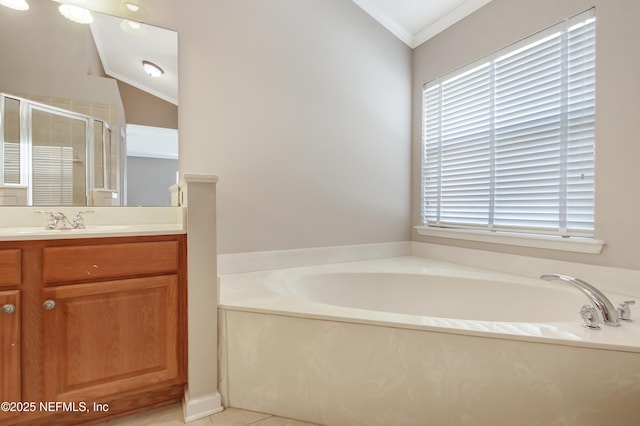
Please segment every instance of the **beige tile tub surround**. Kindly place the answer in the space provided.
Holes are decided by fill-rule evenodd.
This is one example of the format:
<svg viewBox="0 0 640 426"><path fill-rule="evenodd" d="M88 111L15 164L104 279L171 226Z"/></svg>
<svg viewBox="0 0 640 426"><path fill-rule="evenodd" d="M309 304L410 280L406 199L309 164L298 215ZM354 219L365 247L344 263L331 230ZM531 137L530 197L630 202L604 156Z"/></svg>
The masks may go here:
<svg viewBox="0 0 640 426"><path fill-rule="evenodd" d="M345 425L506 424L637 425L640 414L640 358L637 353L564 346L386 327L221 309L224 357L221 368L221 390L228 405L244 409L271 413L324 424Z"/></svg>
<svg viewBox="0 0 640 426"><path fill-rule="evenodd" d="M578 342L545 341L550 337L545 333L516 341L507 336L477 334L467 330L460 333L417 326L407 329L401 324L354 320L335 314L336 308L322 311L316 302L310 314L302 314L309 306L278 305L274 297L262 292L243 295L238 277L263 277L265 272L239 273L244 259L234 257L228 265L234 274L222 277L224 295L219 312L219 378L224 405L332 425L353 424L497 424L569 424L592 425L608 424L635 425L640 414L636 401L640 399L640 352L627 346L624 332L635 334L635 323L624 324L618 329L604 328L598 335L579 326L577 313L575 327L566 331L580 341L580 335L589 342L619 336L623 346L582 345ZM412 242L410 252L414 255L458 264L538 279L541 273L556 272L577 275L608 292L635 295L639 272L635 271ZM328 249L304 254L302 261L290 251L270 252L265 260L278 266L295 257L298 263L318 264L322 256L342 258ZM359 251L352 247L348 251L350 256ZM334 312L330 319L322 313Z"/></svg>

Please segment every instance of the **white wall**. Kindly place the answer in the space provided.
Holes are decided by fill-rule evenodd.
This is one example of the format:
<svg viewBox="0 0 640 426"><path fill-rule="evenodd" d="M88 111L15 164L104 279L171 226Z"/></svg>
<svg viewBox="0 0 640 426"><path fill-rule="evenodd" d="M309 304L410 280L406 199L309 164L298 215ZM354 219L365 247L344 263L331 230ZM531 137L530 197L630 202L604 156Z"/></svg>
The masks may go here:
<svg viewBox="0 0 640 426"><path fill-rule="evenodd" d="M150 5L149 23L179 31L179 93L180 173L218 173L218 252L224 253L409 240L410 204L411 50L349 0L193 0L189 2L159 0Z"/></svg>
<svg viewBox="0 0 640 426"><path fill-rule="evenodd" d="M640 206L640 168L638 162L640 151L637 135L637 126L640 108L640 50L635 47L640 37L640 26L636 23L640 12L640 3L636 0L494 0L486 6L415 49L413 72L413 150L412 209L413 225L420 225L420 138L422 85L426 82L591 7L596 6L596 110L596 215L595 236L607 242L601 255L578 254L477 243L464 243L449 239L427 239L414 234L413 239L444 244L585 263L640 269L640 257L637 249L640 239L640 228L638 221Z"/></svg>

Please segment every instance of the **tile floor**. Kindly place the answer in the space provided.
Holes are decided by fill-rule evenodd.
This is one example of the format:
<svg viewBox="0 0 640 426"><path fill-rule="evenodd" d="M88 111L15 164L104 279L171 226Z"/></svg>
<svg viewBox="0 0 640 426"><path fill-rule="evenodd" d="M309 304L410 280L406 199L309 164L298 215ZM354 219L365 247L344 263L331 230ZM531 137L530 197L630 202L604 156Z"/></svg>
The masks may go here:
<svg viewBox="0 0 640 426"><path fill-rule="evenodd" d="M193 426L307 426L320 426L316 424L266 414L232 408L226 408L224 411L187 424ZM182 404L176 404L112 420L102 423L98 426L177 426L184 425Z"/></svg>

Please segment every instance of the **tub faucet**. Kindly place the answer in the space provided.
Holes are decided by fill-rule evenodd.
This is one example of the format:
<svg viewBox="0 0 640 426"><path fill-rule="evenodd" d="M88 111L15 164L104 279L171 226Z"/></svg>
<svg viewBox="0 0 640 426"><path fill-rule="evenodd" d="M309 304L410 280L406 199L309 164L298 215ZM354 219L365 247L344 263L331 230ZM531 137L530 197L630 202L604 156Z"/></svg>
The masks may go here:
<svg viewBox="0 0 640 426"><path fill-rule="evenodd" d="M580 279L568 275L558 274L543 274L540 278L547 281L556 280L560 280L568 283L574 286L584 293L591 303L593 304L600 314L605 325L614 326L620 326L620 320L618 312L609 299L599 290L590 284Z"/></svg>

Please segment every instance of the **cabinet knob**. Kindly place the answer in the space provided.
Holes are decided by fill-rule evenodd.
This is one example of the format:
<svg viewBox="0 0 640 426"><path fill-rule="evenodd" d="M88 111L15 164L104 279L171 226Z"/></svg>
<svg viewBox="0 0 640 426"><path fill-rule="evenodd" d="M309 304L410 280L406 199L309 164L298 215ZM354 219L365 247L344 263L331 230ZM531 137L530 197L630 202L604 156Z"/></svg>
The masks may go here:
<svg viewBox="0 0 640 426"><path fill-rule="evenodd" d="M11 304L6 304L2 306L1 310L3 314L13 314L16 310L16 309L15 305Z"/></svg>
<svg viewBox="0 0 640 426"><path fill-rule="evenodd" d="M56 303L55 300L51 299L50 299L43 301L43 305L42 305L44 310L51 310L55 308L56 307Z"/></svg>

